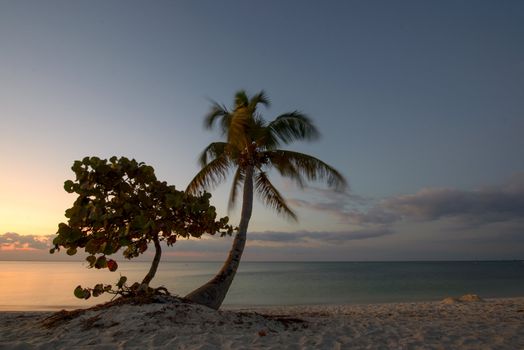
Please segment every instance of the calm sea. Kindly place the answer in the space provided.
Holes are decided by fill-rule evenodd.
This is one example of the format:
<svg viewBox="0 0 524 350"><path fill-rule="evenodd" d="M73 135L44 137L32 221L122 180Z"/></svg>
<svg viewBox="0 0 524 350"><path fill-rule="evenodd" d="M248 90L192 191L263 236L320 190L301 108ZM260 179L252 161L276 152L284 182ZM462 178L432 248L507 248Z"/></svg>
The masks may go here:
<svg viewBox="0 0 524 350"><path fill-rule="evenodd" d="M275 305L337 304L425 301L440 300L448 296L458 296L468 293L474 293L486 298L524 296L524 262L520 261L505 262L267 262L242 262L239 272L225 301L224 307ZM112 272L88 269L82 263L70 262L42 262L0 261L0 310L54 310L84 307L109 300L110 296L92 298L87 301L76 299L73 295L73 290L77 285L92 286L97 283L115 283L121 274L127 276L130 281L140 280L148 270L149 263L137 262L122 262L117 272ZM221 263L197 262L162 262L152 286L165 286L174 294L182 296L204 283L219 269Z"/></svg>

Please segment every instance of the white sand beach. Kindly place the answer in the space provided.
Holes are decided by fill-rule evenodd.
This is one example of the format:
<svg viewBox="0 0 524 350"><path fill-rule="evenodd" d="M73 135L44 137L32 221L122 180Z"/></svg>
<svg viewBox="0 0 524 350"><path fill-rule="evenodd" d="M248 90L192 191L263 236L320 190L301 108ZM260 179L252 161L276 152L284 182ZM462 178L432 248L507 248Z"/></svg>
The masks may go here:
<svg viewBox="0 0 524 350"><path fill-rule="evenodd" d="M51 312L0 312L0 349L188 349L462 349L524 349L524 298L476 300L472 297L464 300L449 299L439 302L358 305L304 306L280 307L215 311L201 306L177 302L136 305L121 305L95 310L86 311L74 318L50 325Z"/></svg>

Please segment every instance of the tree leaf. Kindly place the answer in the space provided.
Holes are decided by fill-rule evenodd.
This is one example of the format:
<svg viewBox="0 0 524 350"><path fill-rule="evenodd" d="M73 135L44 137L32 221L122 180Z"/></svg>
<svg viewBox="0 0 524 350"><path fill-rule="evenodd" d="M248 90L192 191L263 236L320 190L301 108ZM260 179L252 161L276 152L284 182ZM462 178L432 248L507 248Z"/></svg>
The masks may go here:
<svg viewBox="0 0 524 350"><path fill-rule="evenodd" d="M90 267L93 267L96 261L96 257L93 255L91 255L87 257L86 260L89 263Z"/></svg>
<svg viewBox="0 0 524 350"><path fill-rule="evenodd" d="M106 268L107 266L107 260L105 256L102 256L98 257L94 265L96 269Z"/></svg>
<svg viewBox="0 0 524 350"><path fill-rule="evenodd" d="M80 299L88 299L91 295L91 294L88 290L83 288L79 285L75 288L74 293L75 297L76 297Z"/></svg>
<svg viewBox="0 0 524 350"><path fill-rule="evenodd" d="M77 251L76 247L71 247L67 249L66 253L71 256L76 254L77 252Z"/></svg>
<svg viewBox="0 0 524 350"><path fill-rule="evenodd" d="M107 262L107 266L109 270L109 271L113 272L117 270L118 266L117 262L111 259L110 258Z"/></svg>
<svg viewBox="0 0 524 350"><path fill-rule="evenodd" d="M121 289L123 287L127 280L127 277L125 276L121 276L119 280L116 285L117 287Z"/></svg>

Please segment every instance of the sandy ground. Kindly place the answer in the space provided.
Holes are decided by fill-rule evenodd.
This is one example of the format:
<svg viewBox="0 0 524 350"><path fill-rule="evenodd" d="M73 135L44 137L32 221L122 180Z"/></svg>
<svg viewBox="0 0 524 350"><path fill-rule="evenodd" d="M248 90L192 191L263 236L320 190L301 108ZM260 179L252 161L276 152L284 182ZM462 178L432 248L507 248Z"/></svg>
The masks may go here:
<svg viewBox="0 0 524 350"><path fill-rule="evenodd" d="M441 302L420 303L321 306L279 307L216 312L205 307L178 302L137 305L121 305L99 310L91 310L83 313L74 318L50 325L51 312L0 312L0 349L165 349L513 349L524 349L524 298L492 299L484 301L462 301L447 299Z"/></svg>

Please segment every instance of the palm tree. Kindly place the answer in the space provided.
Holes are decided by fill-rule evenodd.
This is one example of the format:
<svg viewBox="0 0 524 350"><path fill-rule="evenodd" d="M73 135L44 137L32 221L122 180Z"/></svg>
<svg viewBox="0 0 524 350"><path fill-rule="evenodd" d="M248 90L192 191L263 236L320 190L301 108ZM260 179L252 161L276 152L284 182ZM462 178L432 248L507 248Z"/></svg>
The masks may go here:
<svg viewBox="0 0 524 350"><path fill-rule="evenodd" d="M319 138L318 131L308 117L296 111L280 115L273 121L267 123L257 111L258 105L269 106L269 100L263 91L249 98L245 91L239 91L235 96L235 105L232 111L214 101L211 111L205 118L205 126L209 129L218 124L221 132L226 141L210 143L201 154L200 161L202 168L189 184L186 191L192 194L214 187L224 181L231 170L235 170L229 201L229 210L234 206L240 188L243 187L241 217L237 233L227 259L218 274L204 285L187 295L187 299L218 310L222 303L237 271L245 245L248 225L252 213L253 195L254 191L266 205L284 216L293 220L297 220L296 214L289 208L282 196L269 180L267 171L274 168L281 176L289 178L303 188L305 180L326 180L328 186L340 190L346 188L346 181L339 172L319 159L305 154L280 149L281 145L302 140L310 141Z"/></svg>

